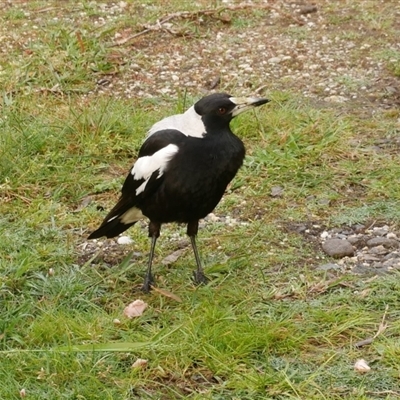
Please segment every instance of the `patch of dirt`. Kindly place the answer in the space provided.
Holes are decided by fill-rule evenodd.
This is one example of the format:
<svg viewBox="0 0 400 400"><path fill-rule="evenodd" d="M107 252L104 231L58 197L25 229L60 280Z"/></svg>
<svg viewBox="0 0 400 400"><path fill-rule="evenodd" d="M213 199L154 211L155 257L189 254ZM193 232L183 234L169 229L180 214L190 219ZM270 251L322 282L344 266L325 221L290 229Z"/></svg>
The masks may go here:
<svg viewBox="0 0 400 400"><path fill-rule="evenodd" d="M95 265L101 265L111 267L119 265L125 258L128 254L130 249L129 246L118 244L116 240L111 239L109 240L106 239L102 240L98 240L86 241L78 246L78 253L77 262L79 266L88 263ZM144 255L139 252L133 252L132 259L138 259Z"/></svg>
<svg viewBox="0 0 400 400"><path fill-rule="evenodd" d="M187 396L194 393L208 393L209 389L216 384L221 384L223 381L220 376L216 376L209 369L196 366L192 366L187 369L184 376L182 376L172 373L166 373L161 376L157 373L158 376L153 380L153 387L152 385L151 393L154 397L162 399L170 399L170 391L164 388L173 388L173 390L179 392L183 396ZM139 399L143 398L143 393L150 394L148 389L137 388L132 390L130 399Z"/></svg>

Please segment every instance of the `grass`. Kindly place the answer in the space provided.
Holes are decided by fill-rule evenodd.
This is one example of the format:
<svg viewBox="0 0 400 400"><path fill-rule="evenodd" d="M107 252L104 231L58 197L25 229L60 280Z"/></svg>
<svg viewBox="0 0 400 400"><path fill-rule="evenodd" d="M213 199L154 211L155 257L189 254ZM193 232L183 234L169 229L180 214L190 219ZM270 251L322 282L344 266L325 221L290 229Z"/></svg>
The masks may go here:
<svg viewBox="0 0 400 400"><path fill-rule="evenodd" d="M399 273L373 278L347 274L334 276L314 268L327 259L313 244L284 228L289 222L312 221L332 226L359 223L377 219L398 227L400 217L398 209L400 165L397 147L389 145L379 152L374 144L383 137L393 139L398 133L398 112L378 110L369 119L351 110L344 112L318 107L294 91L268 93L273 102L255 113L241 116L233 124L234 130L245 141L248 154L244 165L215 213L232 216L245 224L231 226L218 222L204 226L199 233L199 244L211 285L197 288L189 281L195 263L189 250L171 266L162 265L161 260L179 247L185 228L165 225L157 249L155 268L158 286L179 295L183 302L177 302L155 291L144 297L139 291L149 246L145 225L137 226L128 233L134 238L133 246L119 251L112 266L82 258L82 246L89 231L96 226L115 201L126 171L134 160L147 128L162 116L185 109L201 93L178 93L176 97L156 97L147 100L97 93L96 82L111 73L125 73L125 66L116 63L114 50L106 45L116 30L130 23L124 14L93 30L89 20L100 12L91 1L82 3L89 19L83 17L78 30L71 28L68 18L82 11L70 2L44 26L36 25L33 19L51 4L35 1L26 6L0 10L0 19L23 38L28 27L30 34L27 41L2 53L0 82L2 103L0 120L0 399L18 399L23 388L29 399L339 399L393 399L399 396ZM130 321L121 315L125 305L140 296L150 305L142 317ZM369 346L355 348L354 343L375 335L386 309L387 329ZM357 374L352 367L358 358L366 358L373 369L369 374ZM232 22L235 30L254 24L250 13ZM272 186L283 186L284 197L269 197ZM145 368L131 368L138 357L149 361ZM169 4L168 12L183 8L181 0ZM146 19L156 18L159 10L149 10ZM396 54L381 54L390 61ZM126 257L132 249L135 257Z"/></svg>

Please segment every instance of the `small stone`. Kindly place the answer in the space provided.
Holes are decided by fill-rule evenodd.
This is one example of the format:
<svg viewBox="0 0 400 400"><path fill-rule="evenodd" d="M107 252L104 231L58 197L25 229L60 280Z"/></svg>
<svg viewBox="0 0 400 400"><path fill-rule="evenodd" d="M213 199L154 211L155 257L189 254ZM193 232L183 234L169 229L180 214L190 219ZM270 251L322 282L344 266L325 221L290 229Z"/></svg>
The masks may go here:
<svg viewBox="0 0 400 400"><path fill-rule="evenodd" d="M333 95L331 96L325 97L324 100L328 102L339 103L343 103L347 101L349 99L343 96L337 95Z"/></svg>
<svg viewBox="0 0 400 400"><path fill-rule="evenodd" d="M321 239L326 239L330 237L330 235L327 231L323 231L320 235Z"/></svg>
<svg viewBox="0 0 400 400"><path fill-rule="evenodd" d="M326 253L331 256L335 258L341 258L347 256L353 256L354 254L354 249L350 242L346 241L348 240L344 240L333 238L335 239L329 239L322 244L322 247L325 252Z"/></svg>
<svg viewBox="0 0 400 400"><path fill-rule="evenodd" d="M360 359L358 360L357 360L354 366L354 370L361 373L369 372L371 369L367 363L364 359Z"/></svg>
<svg viewBox="0 0 400 400"><path fill-rule="evenodd" d="M123 245L129 244L133 243L133 241L130 237L126 236L120 236L122 237L118 237L117 242L118 244Z"/></svg>
<svg viewBox="0 0 400 400"><path fill-rule="evenodd" d="M389 268L394 267L396 267L398 263L398 260L392 258L387 260L382 263L381 263L383 267Z"/></svg>
<svg viewBox="0 0 400 400"><path fill-rule="evenodd" d="M360 260L367 261L379 261L380 259L380 258L374 255L368 254L364 254L359 256Z"/></svg>
<svg viewBox="0 0 400 400"><path fill-rule="evenodd" d="M270 195L273 197L282 197L284 190L281 186L274 186L271 188Z"/></svg>
<svg viewBox="0 0 400 400"><path fill-rule="evenodd" d="M143 368L147 366L148 364L148 360L146 359L139 359L141 358L137 359L132 365L132 368Z"/></svg>
<svg viewBox="0 0 400 400"><path fill-rule="evenodd" d="M390 251L383 246L381 245L370 248L370 252L371 254L380 255L385 255Z"/></svg>
<svg viewBox="0 0 400 400"><path fill-rule="evenodd" d="M353 226L354 231L357 233L361 232L365 229L365 225L361 224L357 224Z"/></svg>
<svg viewBox="0 0 400 400"><path fill-rule="evenodd" d="M398 252L394 251L394 252L389 253L382 258L385 260L392 259L396 259L400 258L400 254Z"/></svg>
<svg viewBox="0 0 400 400"><path fill-rule="evenodd" d="M210 220L212 222L216 222L220 221L220 217L217 216L213 213L209 213L205 218L206 220Z"/></svg>
<svg viewBox="0 0 400 400"><path fill-rule="evenodd" d="M307 233L307 226L303 224L301 224L295 227L295 231L298 233Z"/></svg>
<svg viewBox="0 0 400 400"><path fill-rule="evenodd" d="M124 312L123 312L126 317L130 319L141 316L146 308L148 307L148 304L143 301L139 299L132 302L127 306L125 307Z"/></svg>
<svg viewBox="0 0 400 400"><path fill-rule="evenodd" d="M377 237L375 237L367 241L367 243L366 243L368 247L383 246L387 248L394 248L399 247L399 245L398 241L391 239L386 238L388 237L379 236Z"/></svg>
<svg viewBox="0 0 400 400"><path fill-rule="evenodd" d="M317 12L318 9L316 5L305 5L299 9L299 13L304 15L312 13Z"/></svg>
<svg viewBox="0 0 400 400"><path fill-rule="evenodd" d="M363 245L363 242L365 239L363 235L359 235L361 236L355 236L347 237L347 239L352 245L356 246Z"/></svg>
<svg viewBox="0 0 400 400"><path fill-rule="evenodd" d="M388 226L385 226L381 227L374 227L372 231L372 233L376 236L383 236L387 234L389 229L389 227Z"/></svg>
<svg viewBox="0 0 400 400"><path fill-rule="evenodd" d="M276 64L281 62L282 60L282 58L280 57L273 57L269 59L268 58L268 63L272 64Z"/></svg>

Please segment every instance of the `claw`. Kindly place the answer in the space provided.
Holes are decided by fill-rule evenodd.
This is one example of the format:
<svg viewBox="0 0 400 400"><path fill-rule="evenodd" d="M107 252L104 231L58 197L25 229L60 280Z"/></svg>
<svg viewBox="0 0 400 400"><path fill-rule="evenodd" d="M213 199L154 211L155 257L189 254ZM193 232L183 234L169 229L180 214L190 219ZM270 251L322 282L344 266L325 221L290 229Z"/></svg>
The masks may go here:
<svg viewBox="0 0 400 400"><path fill-rule="evenodd" d="M206 276L203 271L201 271L195 270L193 273L193 279L196 285L206 285L208 282L209 284L209 280Z"/></svg>
<svg viewBox="0 0 400 400"><path fill-rule="evenodd" d="M150 274L151 275L146 275L143 285L141 289L143 292L147 294L148 293L151 291L151 287L154 283L154 279L152 275Z"/></svg>

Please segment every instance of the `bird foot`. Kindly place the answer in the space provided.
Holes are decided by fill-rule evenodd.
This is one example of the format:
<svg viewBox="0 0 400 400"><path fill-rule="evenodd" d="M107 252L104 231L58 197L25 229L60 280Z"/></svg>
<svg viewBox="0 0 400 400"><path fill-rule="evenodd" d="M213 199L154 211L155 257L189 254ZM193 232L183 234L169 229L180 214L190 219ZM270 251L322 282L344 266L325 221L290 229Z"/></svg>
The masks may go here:
<svg viewBox="0 0 400 400"><path fill-rule="evenodd" d="M209 281L209 280L206 276L203 271L195 270L193 273L193 279L196 285L200 285L202 284L206 285Z"/></svg>
<svg viewBox="0 0 400 400"><path fill-rule="evenodd" d="M150 292L151 288L151 287L154 283L154 279L152 275L146 275L143 285L141 289L146 294Z"/></svg>

